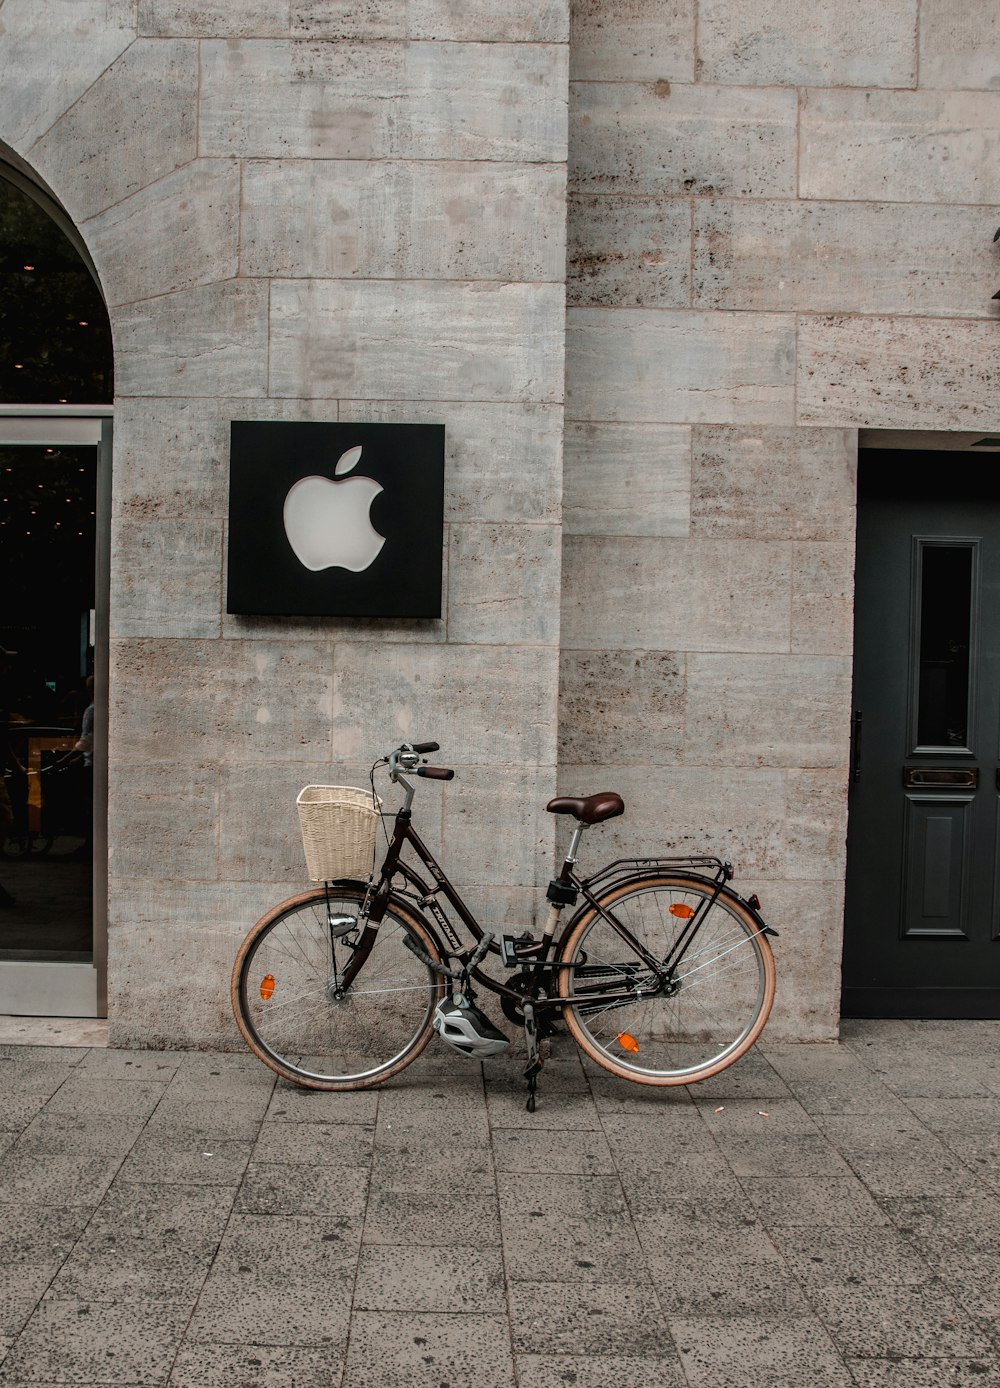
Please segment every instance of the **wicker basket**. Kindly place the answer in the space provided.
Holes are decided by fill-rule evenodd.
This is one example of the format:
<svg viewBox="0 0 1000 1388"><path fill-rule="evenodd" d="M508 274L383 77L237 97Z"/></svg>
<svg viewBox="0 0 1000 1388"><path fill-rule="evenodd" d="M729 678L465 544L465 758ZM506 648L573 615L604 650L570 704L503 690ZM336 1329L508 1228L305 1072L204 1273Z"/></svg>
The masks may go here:
<svg viewBox="0 0 1000 1388"><path fill-rule="evenodd" d="M373 870L376 830L382 801L369 790L348 787L310 785L300 792L297 803L309 879L318 882L347 878L367 879Z"/></svg>

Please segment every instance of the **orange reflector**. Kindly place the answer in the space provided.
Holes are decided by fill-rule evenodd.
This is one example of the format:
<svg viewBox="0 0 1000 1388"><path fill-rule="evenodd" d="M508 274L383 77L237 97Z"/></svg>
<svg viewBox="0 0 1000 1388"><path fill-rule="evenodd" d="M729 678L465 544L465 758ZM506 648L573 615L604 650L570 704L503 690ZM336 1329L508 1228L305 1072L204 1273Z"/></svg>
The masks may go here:
<svg viewBox="0 0 1000 1388"><path fill-rule="evenodd" d="M669 906L669 912L676 917L683 919L689 919L693 917L695 913L695 909L684 903L674 903Z"/></svg>
<svg viewBox="0 0 1000 1388"><path fill-rule="evenodd" d="M616 1039L620 1046L627 1051L634 1054L639 1052L640 1047L638 1042L630 1033L618 1033Z"/></svg>
<svg viewBox="0 0 1000 1388"><path fill-rule="evenodd" d="M269 999L273 994L275 987L275 980L273 974L267 974L261 981L259 989L261 998L265 1000Z"/></svg>

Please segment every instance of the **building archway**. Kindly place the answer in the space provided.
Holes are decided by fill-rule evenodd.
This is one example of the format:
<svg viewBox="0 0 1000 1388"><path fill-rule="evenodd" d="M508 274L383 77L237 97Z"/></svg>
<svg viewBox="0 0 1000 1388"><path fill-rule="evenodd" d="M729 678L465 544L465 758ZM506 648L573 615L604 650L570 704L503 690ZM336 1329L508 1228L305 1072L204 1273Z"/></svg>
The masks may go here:
<svg viewBox="0 0 1000 1388"><path fill-rule="evenodd" d="M106 953L107 850L106 843L107 564L113 357L109 317L90 256L61 206L16 158L0 159L0 588L0 734L4 779L0 813L0 1014L102 1015Z"/></svg>

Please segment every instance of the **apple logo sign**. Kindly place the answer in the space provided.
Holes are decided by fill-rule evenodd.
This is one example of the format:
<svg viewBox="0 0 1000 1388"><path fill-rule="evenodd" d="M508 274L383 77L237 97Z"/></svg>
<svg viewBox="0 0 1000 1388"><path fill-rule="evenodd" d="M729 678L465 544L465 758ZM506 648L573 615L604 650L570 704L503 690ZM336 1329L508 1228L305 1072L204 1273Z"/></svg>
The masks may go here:
<svg viewBox="0 0 1000 1388"><path fill-rule="evenodd" d="M376 497L384 490L380 483L367 476L345 477L358 465L363 449L356 445L341 454L334 470L336 480L318 475L305 476L292 485L284 500L283 519L286 536L295 556L304 567L314 573L336 566L358 574L370 567L384 547L385 539L371 524L370 509Z"/></svg>
<svg viewBox="0 0 1000 1388"><path fill-rule="evenodd" d="M242 616L440 619L443 605L444 545L445 426L441 423L247 419L230 421L229 502L226 535L226 612Z"/></svg>

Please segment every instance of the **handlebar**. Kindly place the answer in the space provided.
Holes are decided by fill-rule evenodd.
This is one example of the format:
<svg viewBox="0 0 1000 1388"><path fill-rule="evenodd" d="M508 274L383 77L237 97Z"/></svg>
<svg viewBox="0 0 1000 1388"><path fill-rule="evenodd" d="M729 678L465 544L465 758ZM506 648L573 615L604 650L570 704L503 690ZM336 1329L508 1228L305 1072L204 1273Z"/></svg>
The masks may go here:
<svg viewBox="0 0 1000 1388"><path fill-rule="evenodd" d="M432 741L419 743L403 744L382 760L388 765L390 778L395 782L407 783L403 778L404 774L414 774L421 777L438 780L452 780L456 772L450 768L421 765L420 760L423 754L439 750L439 743Z"/></svg>

